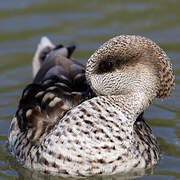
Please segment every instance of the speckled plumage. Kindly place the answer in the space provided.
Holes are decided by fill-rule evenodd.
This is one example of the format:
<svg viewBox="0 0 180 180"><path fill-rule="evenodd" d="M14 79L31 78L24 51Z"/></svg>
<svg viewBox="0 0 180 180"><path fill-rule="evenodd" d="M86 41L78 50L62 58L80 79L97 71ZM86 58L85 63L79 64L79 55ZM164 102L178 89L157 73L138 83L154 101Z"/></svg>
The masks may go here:
<svg viewBox="0 0 180 180"><path fill-rule="evenodd" d="M109 174L122 173L142 169L149 168L157 164L160 158L158 144L150 128L141 116L143 112L156 97L161 98L168 96L173 85L174 78L169 60L164 51L159 48L155 43L145 38L137 36L121 35L110 40L100 47L89 59L86 68L86 77L89 84L96 94L96 96L89 87L85 78L83 66L73 61L54 53L48 56L47 60L43 65L35 78L34 83L30 85L24 90L16 115L12 121L9 133L9 148L13 155L26 167L35 169L49 174L53 174L69 176L88 176L98 174Z"/></svg>

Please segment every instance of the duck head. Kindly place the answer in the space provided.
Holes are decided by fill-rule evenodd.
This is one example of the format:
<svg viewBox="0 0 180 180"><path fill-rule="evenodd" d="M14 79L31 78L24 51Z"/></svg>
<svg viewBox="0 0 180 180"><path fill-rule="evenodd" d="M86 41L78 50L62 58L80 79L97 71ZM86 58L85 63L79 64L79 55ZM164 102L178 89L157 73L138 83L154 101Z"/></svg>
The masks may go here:
<svg viewBox="0 0 180 180"><path fill-rule="evenodd" d="M86 77L89 83L95 92L99 95L107 96L110 95L117 95L138 94L143 96L147 98L150 103L155 97L160 98L164 98L169 95L172 87L174 83L174 77L169 59L164 51L160 47L150 40L146 38L138 36L130 35L122 35L113 38L108 41L101 46L89 59L87 63L86 72Z"/></svg>

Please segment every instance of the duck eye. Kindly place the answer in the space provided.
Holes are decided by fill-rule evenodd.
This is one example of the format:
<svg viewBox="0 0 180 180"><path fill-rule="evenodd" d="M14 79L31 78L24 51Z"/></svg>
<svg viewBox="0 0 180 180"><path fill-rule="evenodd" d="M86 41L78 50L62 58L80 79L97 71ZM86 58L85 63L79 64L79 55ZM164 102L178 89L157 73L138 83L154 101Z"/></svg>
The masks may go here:
<svg viewBox="0 0 180 180"><path fill-rule="evenodd" d="M112 61L108 60L102 60L99 64L98 69L98 73L104 73L113 71L114 66Z"/></svg>

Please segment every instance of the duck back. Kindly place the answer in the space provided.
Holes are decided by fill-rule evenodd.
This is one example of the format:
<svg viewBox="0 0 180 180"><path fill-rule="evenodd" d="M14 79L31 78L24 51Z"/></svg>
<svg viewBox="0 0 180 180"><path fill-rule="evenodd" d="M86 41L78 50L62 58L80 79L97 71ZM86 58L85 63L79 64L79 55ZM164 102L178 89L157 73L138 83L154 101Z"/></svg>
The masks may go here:
<svg viewBox="0 0 180 180"><path fill-rule="evenodd" d="M62 56L57 53L59 52L53 52L49 54L46 60L41 67L34 79L33 82L26 87L23 92L16 115L19 127L22 132L26 132L28 140L34 143L40 143L42 139L46 136L59 120L70 110L81 103L85 100L96 95L89 88L85 78L85 70L84 66L72 60Z"/></svg>

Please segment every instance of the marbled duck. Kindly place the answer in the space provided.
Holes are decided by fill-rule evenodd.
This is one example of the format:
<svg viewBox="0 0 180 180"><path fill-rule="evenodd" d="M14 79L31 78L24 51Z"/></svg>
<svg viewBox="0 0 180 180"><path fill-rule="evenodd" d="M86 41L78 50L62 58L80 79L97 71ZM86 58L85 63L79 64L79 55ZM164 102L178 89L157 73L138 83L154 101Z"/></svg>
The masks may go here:
<svg viewBox="0 0 180 180"><path fill-rule="evenodd" d="M148 39L143 37L131 35L123 35L112 38L105 43L89 58L86 68L86 73L83 66L64 56L58 50L50 51L46 54L45 60L37 74L32 84L28 85L23 92L15 117L13 118L9 132L9 148L11 152L17 159L21 163L26 167L35 169L46 173L67 176L89 176L97 174L112 174L139 170L149 168L157 164L160 159L160 153L156 139L151 129L147 124L142 117L142 112L152 103L155 98L164 98L169 95L174 82L174 77L169 59L163 50L158 47L155 43Z"/></svg>

